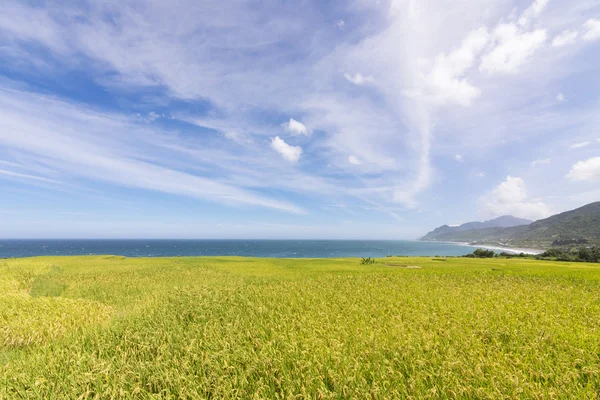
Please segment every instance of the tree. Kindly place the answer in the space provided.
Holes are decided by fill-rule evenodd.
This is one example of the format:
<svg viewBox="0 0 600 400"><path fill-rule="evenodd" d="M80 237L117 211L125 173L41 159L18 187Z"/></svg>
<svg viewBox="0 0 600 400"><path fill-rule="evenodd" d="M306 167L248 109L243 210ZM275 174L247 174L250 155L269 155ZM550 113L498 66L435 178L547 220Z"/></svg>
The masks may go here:
<svg viewBox="0 0 600 400"><path fill-rule="evenodd" d="M479 258L492 258L495 256L495 252L491 250L481 249L476 249L473 253L474 257Z"/></svg>

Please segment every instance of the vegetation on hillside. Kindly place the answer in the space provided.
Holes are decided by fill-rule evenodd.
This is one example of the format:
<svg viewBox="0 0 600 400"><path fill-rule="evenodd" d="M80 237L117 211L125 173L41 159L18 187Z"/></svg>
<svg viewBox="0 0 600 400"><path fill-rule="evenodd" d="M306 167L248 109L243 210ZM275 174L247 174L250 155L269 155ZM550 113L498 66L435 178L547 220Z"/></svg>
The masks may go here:
<svg viewBox="0 0 600 400"><path fill-rule="evenodd" d="M563 261L588 262L596 263L600 262L600 246L596 246L592 247L583 247L574 249L567 251L560 249L550 249L537 256L538 259L543 259Z"/></svg>
<svg viewBox="0 0 600 400"><path fill-rule="evenodd" d="M46 257L0 261L0 399L37 398L67 399L82 398L425 398L596 398L600 392L600 330L600 268L593 264L550 262L525 259L405 258L390 257L375 264L361 265L358 259L315 260L229 258L134 258L96 257Z"/></svg>
<svg viewBox="0 0 600 400"><path fill-rule="evenodd" d="M466 242L484 244L497 244L505 246L538 248L547 249L554 247L569 249L586 245L600 245L600 202L595 202L574 210L555 215L545 219L537 221L525 226L519 226L508 228L500 228L496 227L456 232L445 233L434 237L438 241L445 241Z"/></svg>
<svg viewBox="0 0 600 400"><path fill-rule="evenodd" d="M596 263L600 262L600 246L596 246L594 247L584 247L572 249L568 251L562 249L552 248L540 254L536 255L521 253L518 254L505 252L497 253L491 250L481 249L477 249L472 253L464 255L463 257L470 258L492 258L496 257L503 258L527 258L539 260L564 261L579 262Z"/></svg>
<svg viewBox="0 0 600 400"><path fill-rule="evenodd" d="M504 228L527 225L533 222L533 221L506 215L494 219L482 222L470 222L462 224L458 226L453 226L443 225L426 234L421 240L440 240L441 237L446 237L453 234L458 234L462 232L492 228Z"/></svg>

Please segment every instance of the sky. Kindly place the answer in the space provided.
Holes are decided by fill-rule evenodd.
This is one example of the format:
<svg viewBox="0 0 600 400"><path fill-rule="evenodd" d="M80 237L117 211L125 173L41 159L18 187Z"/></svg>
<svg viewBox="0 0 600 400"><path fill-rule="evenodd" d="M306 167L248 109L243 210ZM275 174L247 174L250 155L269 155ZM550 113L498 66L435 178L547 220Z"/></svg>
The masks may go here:
<svg viewBox="0 0 600 400"><path fill-rule="evenodd" d="M0 1L0 238L152 238L413 239L442 224L457 224L509 214L534 220L600 200L600 0L411 0L283 1L175 0L19 1Z"/></svg>

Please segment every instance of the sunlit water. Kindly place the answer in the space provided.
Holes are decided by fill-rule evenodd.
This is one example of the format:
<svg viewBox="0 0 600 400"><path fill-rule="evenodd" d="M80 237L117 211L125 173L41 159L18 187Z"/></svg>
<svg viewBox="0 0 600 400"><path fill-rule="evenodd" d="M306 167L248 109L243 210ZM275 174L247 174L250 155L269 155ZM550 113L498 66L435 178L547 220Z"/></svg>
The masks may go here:
<svg viewBox="0 0 600 400"><path fill-rule="evenodd" d="M408 241L376 240L372 241L358 240L0 240L0 258L24 257L48 255L75 255L108 254L132 257L205 256L240 256L290 258L325 258L348 257L383 257L389 255L418 256L457 256L472 252L474 248L457 244Z"/></svg>

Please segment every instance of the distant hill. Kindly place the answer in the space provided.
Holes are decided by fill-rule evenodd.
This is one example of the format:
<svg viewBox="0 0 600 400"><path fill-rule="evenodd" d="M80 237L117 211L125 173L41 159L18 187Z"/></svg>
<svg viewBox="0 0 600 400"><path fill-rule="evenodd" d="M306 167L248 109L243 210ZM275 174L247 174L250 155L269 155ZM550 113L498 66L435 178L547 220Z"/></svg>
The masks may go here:
<svg viewBox="0 0 600 400"><path fill-rule="evenodd" d="M440 231L434 236L430 236L435 230L424 236L422 240L448 241L478 243L483 244L496 244L513 247L521 247L542 248L559 247L566 248L587 245L600 245L600 202L595 202L571 211L564 212L526 225L507 227L489 227L481 229L474 229L459 231Z"/></svg>
<svg viewBox="0 0 600 400"><path fill-rule="evenodd" d="M482 222L470 222L455 226L444 225L435 229L420 239L425 241L438 240L442 236L453 235L457 233L488 228L504 228L527 225L533 222L533 221L506 215L497 218Z"/></svg>

